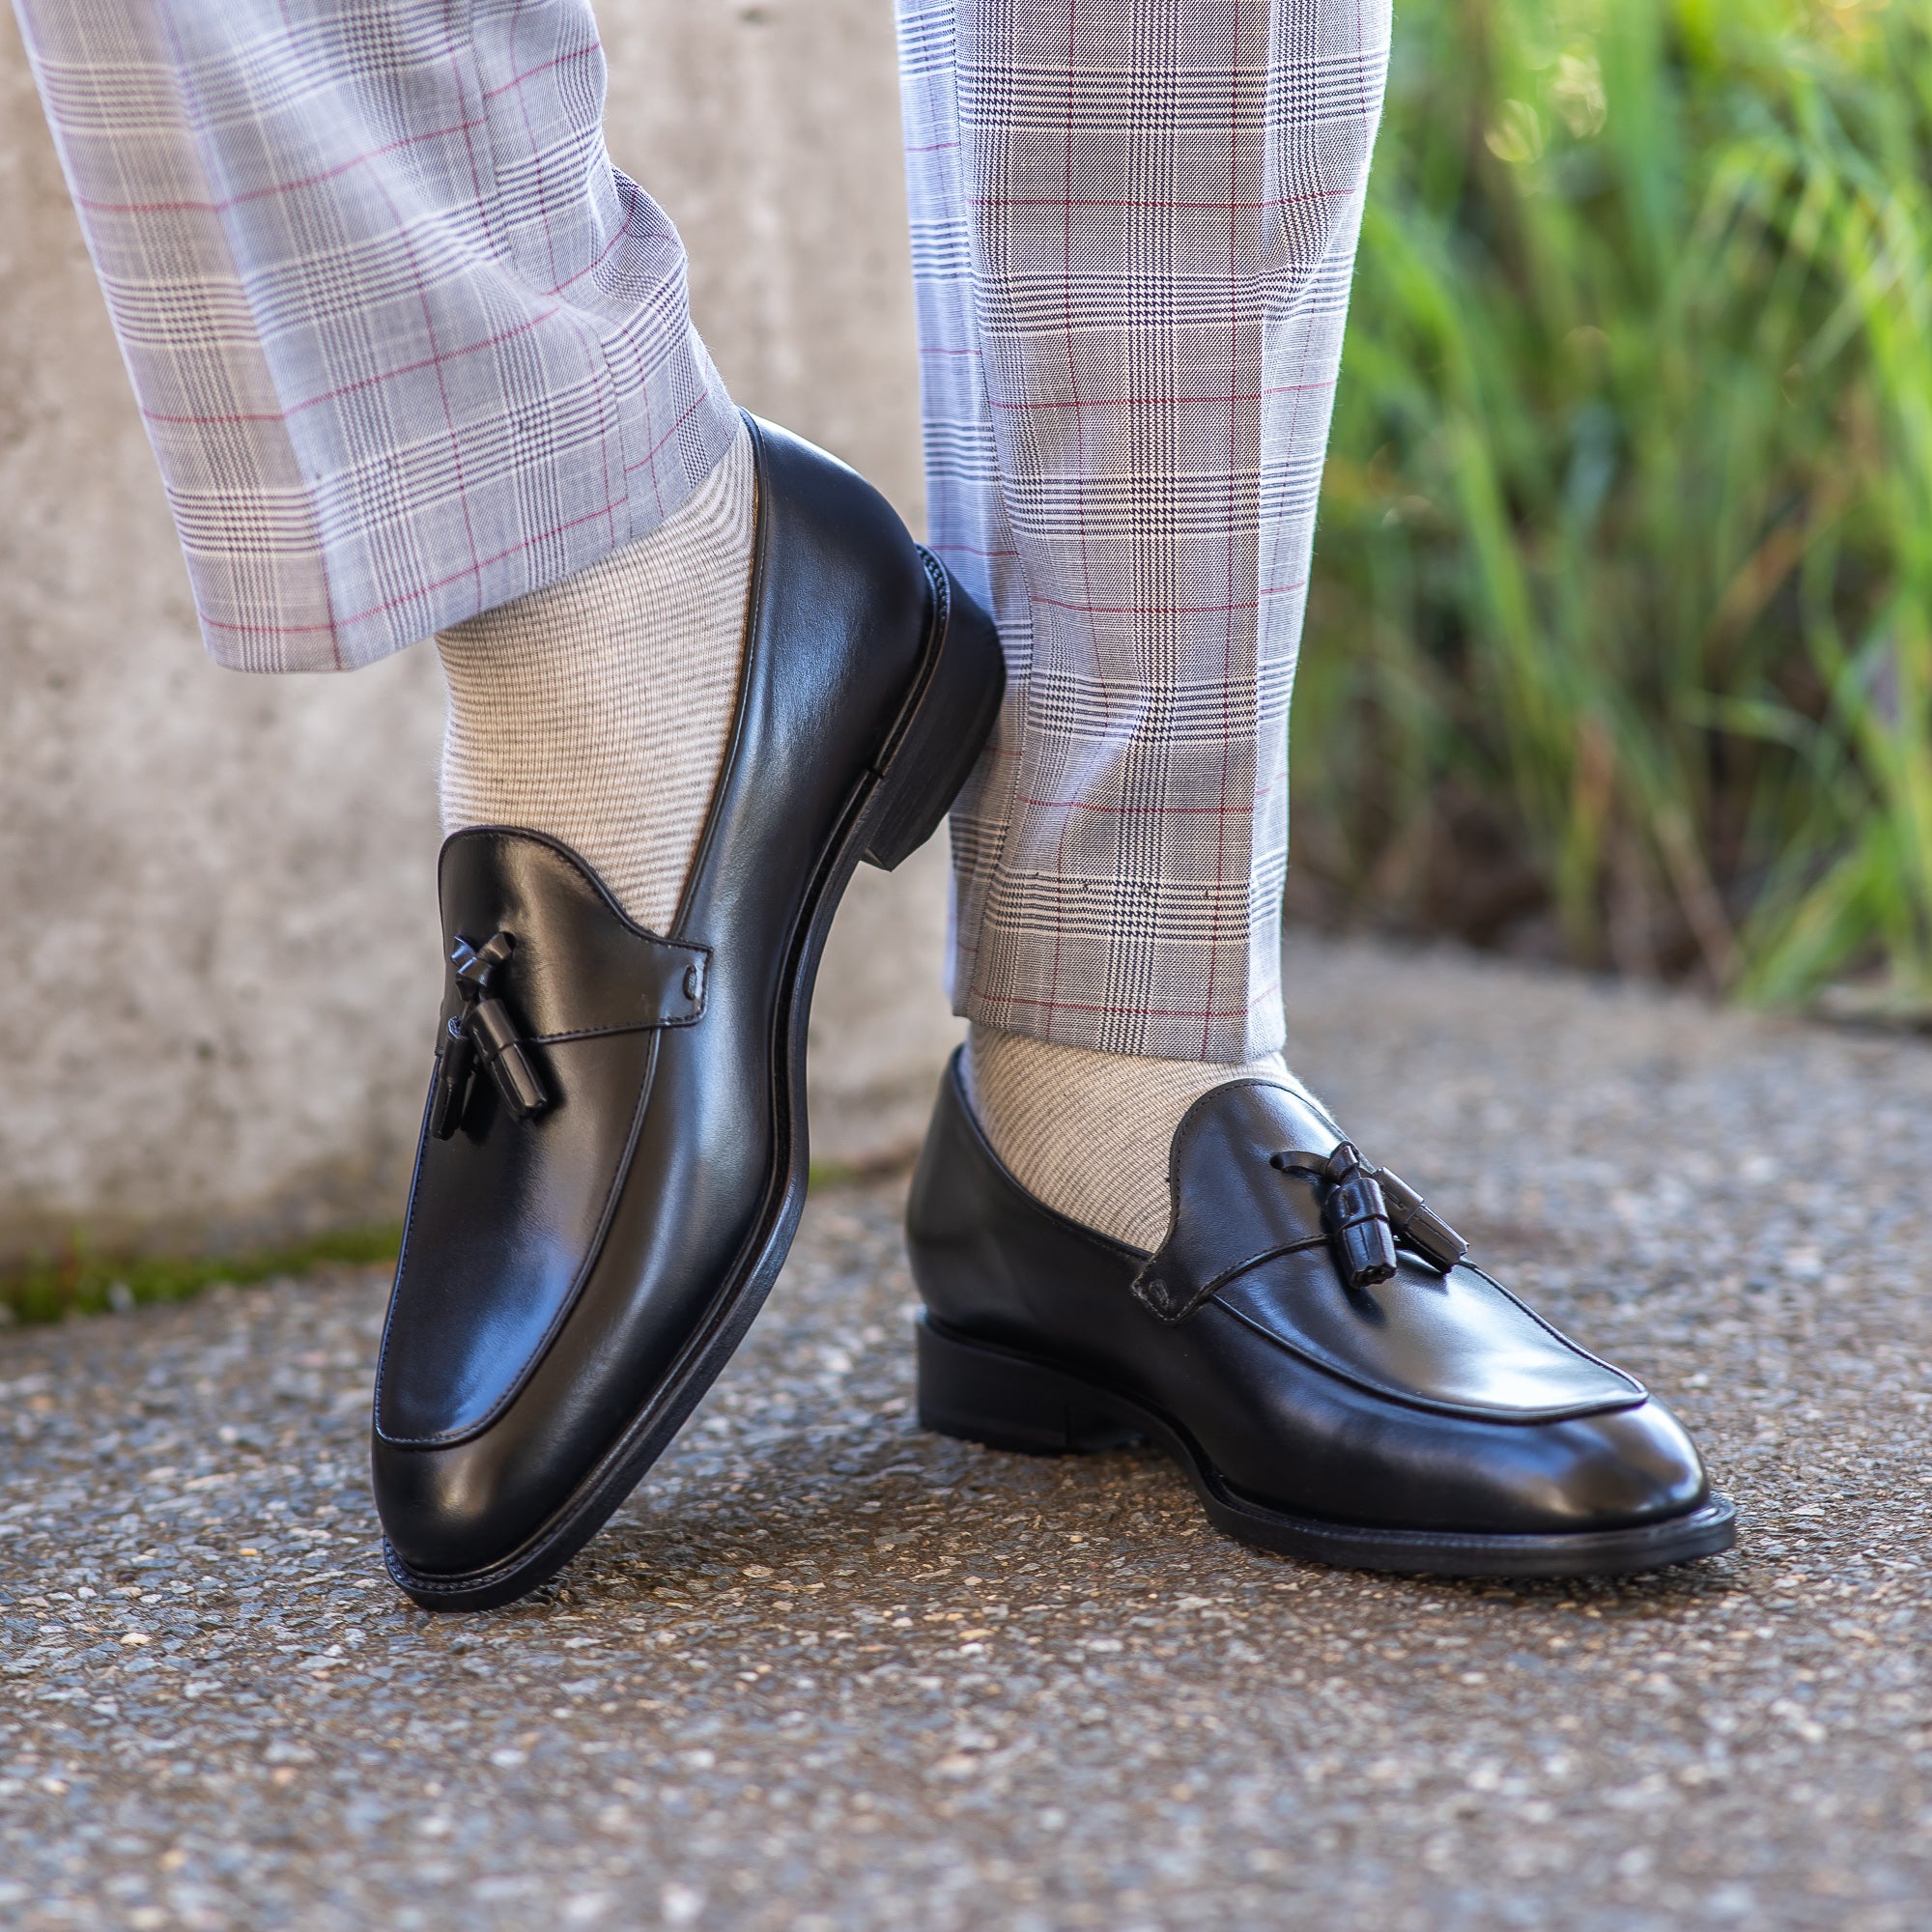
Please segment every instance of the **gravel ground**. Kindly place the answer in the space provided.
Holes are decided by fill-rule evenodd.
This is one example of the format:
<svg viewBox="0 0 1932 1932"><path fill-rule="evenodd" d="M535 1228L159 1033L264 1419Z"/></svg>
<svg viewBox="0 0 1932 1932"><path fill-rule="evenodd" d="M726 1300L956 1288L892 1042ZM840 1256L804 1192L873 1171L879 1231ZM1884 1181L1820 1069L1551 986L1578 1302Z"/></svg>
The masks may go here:
<svg viewBox="0 0 1932 1932"><path fill-rule="evenodd" d="M1779 1024L1463 958L1301 942L1291 950L1301 1065L1369 1149L1421 1185L1550 1314L1657 1384L1698 1431L1746 1524L1732 1556L1614 1585L1470 1585L1330 1574L1241 1548L1208 1532L1177 1476L1151 1453L1037 1462L922 1436L913 1426L898 1182L823 1192L753 1338L645 1489L556 1588L508 1611L429 1618L383 1578L363 1474L364 1414L384 1283L349 1271L0 1339L0 1414L12 1436L0 1504L0 1920L14 1927L422 1927L1043 1928L1932 1926L1932 1585L1926 1560L1932 1050Z"/></svg>

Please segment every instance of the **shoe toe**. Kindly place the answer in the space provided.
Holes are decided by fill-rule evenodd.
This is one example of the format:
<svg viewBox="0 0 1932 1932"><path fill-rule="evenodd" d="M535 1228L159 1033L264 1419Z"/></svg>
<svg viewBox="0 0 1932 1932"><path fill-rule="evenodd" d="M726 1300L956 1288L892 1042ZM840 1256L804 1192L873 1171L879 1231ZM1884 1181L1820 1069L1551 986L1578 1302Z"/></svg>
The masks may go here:
<svg viewBox="0 0 1932 1932"><path fill-rule="evenodd" d="M518 1463L497 1453L488 1435L464 1443L429 1448L389 1444L378 1436L373 1446L372 1477L378 1510L390 1549L401 1564L420 1579L476 1577L511 1557L546 1517L545 1502L519 1474Z"/></svg>
<svg viewBox="0 0 1932 1932"><path fill-rule="evenodd" d="M1680 1516L1699 1507L1709 1495L1708 1482L1700 1458L1687 1432L1668 1408L1653 1397L1634 1406L1594 1416L1572 1419L1549 1427L1549 1456L1537 1459L1542 1467L1515 1498L1523 1516L1536 1529L1553 1532L1632 1527Z"/></svg>

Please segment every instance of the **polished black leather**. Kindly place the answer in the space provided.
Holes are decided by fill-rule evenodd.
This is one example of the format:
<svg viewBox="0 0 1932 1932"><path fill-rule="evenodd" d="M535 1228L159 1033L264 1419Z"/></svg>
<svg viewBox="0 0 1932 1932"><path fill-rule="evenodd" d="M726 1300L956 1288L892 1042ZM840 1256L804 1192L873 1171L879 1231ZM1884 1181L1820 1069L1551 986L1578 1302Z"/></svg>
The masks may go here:
<svg viewBox="0 0 1932 1932"><path fill-rule="evenodd" d="M514 1597L555 1570L629 1491L729 1354L784 1255L804 1188L803 1047L811 976L838 895L863 851L891 865L934 825L990 728L1003 682L996 638L874 492L841 464L768 426L754 423L758 501L744 674L732 739L681 905L668 935L647 934L625 918L584 861L556 841L516 827L468 829L446 841L440 869L445 954L510 935L489 986L542 1088L543 1105L519 1119L488 1077L469 1075L447 1140L424 1132L379 1369L374 1418L374 1481L396 1580L424 1604L478 1605ZM445 976L442 1042L465 1005L453 971Z"/></svg>
<svg viewBox="0 0 1932 1932"><path fill-rule="evenodd" d="M1021 1378L1051 1368L1063 1404L1118 1394L1125 1412L1164 1417L1210 1483L1264 1510L1315 1521L1501 1539L1635 1529L1697 1513L1709 1494L1700 1460L1681 1426L1639 1383L1563 1338L1481 1270L1464 1263L1444 1273L1404 1251L1394 1278L1366 1290L1346 1289L1321 1214L1321 1182L1273 1164L1283 1150L1331 1151L1342 1134L1319 1109L1275 1083L1241 1080L1209 1092L1187 1112L1173 1141L1170 1237L1151 1258L1056 1214L1028 1194L999 1162L972 1117L955 1061L946 1079L914 1182L907 1224L912 1264L933 1333L947 1348Z"/></svg>
<svg viewBox="0 0 1932 1932"><path fill-rule="evenodd" d="M1165 1323L1188 1320L1209 1299L1310 1361L1367 1390L1445 1413L1520 1421L1590 1414L1637 1405L1646 1398L1642 1386L1555 1333L1484 1272L1466 1264L1444 1272L1399 1252L1395 1276L1367 1290L1349 1290L1332 1276L1332 1253L1317 1181L1280 1169L1270 1157L1319 1142L1321 1153L1341 1139L1340 1129L1304 1099L1273 1082L1233 1081L1188 1111L1177 1131L1171 1152L1171 1226L1166 1243L1134 1274L1133 1293Z"/></svg>

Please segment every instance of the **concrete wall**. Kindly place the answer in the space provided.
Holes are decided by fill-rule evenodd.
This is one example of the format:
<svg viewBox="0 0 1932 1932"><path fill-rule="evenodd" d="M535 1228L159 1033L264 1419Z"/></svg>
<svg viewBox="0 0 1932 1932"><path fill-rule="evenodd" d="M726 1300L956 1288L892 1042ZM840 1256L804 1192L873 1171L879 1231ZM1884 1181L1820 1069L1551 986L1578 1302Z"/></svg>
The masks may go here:
<svg viewBox="0 0 1932 1932"><path fill-rule="evenodd" d="M438 972L433 875L440 680L428 648L347 678L252 679L215 669L201 656L172 528L9 14L0 28L0 1260L77 1233L98 1246L225 1243L397 1212L432 1040ZM666 205L688 237L697 319L736 397L858 463L919 523L917 412L890 9L885 0L602 0L612 74L608 125L615 157ZM814 1152L847 1162L894 1154L913 1137L953 1026L937 992L944 857L937 843L891 881L866 869L836 932L814 1018Z"/></svg>

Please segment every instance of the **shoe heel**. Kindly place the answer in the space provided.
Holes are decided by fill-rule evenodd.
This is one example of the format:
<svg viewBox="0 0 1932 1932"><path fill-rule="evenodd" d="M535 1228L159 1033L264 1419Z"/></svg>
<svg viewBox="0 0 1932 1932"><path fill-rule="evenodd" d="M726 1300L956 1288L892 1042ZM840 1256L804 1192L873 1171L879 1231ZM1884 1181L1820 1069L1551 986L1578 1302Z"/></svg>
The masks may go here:
<svg viewBox="0 0 1932 1932"><path fill-rule="evenodd" d="M1039 1455L1091 1452L1116 1448L1139 1438L1139 1431L1109 1414L1081 1384L1017 1355L964 1342L939 1330L922 1314L916 1324L918 1419L922 1428L1004 1450Z"/></svg>
<svg viewBox="0 0 1932 1932"><path fill-rule="evenodd" d="M863 857L884 870L895 868L933 834L965 782L995 724L1005 688L1005 659L991 619L929 554L922 552L933 585L937 652L913 713L885 765Z"/></svg>

